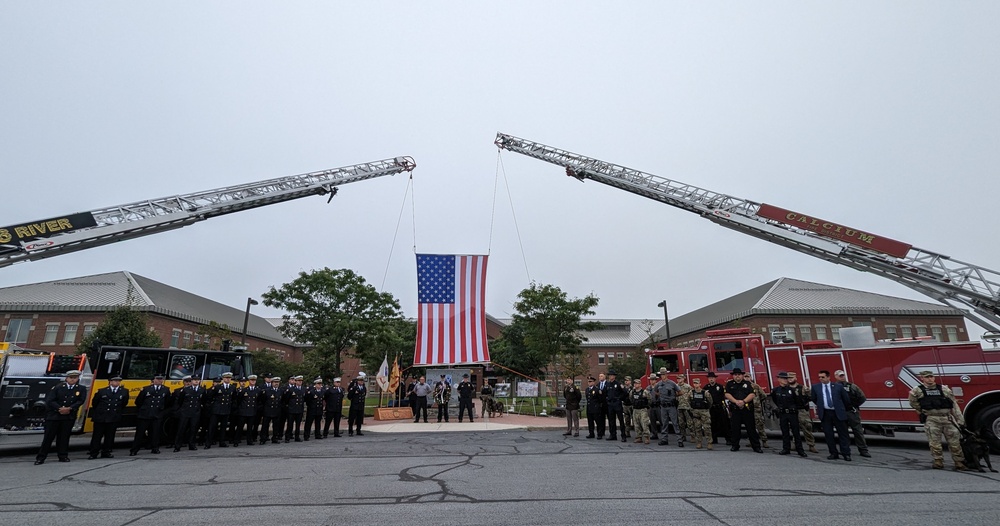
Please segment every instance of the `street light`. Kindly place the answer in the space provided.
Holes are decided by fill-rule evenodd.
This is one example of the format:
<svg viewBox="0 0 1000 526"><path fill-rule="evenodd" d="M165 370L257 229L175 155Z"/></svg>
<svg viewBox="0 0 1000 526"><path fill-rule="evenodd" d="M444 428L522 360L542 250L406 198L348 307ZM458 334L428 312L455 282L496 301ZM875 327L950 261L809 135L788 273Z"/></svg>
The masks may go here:
<svg viewBox="0 0 1000 526"><path fill-rule="evenodd" d="M670 331L668 313L666 300L662 300L657 306L663 308L664 312L665 329L666 337L666 343L668 350L670 347Z"/></svg>
<svg viewBox="0 0 1000 526"><path fill-rule="evenodd" d="M258 301L257 301L252 298L248 298L247 303L244 322L241 339L241 344L246 345L246 340L250 310L251 305L258 305Z"/></svg>

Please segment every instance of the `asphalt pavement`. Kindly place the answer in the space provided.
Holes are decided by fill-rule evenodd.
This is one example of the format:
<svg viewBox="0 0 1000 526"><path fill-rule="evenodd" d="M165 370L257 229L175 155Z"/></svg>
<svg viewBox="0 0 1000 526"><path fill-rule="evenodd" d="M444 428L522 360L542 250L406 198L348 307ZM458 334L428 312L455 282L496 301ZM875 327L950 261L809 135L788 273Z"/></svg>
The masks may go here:
<svg viewBox="0 0 1000 526"><path fill-rule="evenodd" d="M510 524L577 524L601 522L750 525L763 523L832 525L873 522L886 525L927 523L996 524L1000 474L931 469L925 442L875 441L870 460L856 455L853 462L827 460L825 454L778 456L773 448L760 455L745 447L737 453L720 446L714 452L687 447L647 445L562 436L560 421L548 419L556 428L515 424L514 418L507 420L511 428L476 429L452 421L445 432L410 423L412 431L379 432L371 425L364 435L285 444L174 452L166 447L160 456L144 451L132 458L121 448L113 459L90 460L76 447L71 462L33 465L33 450L0 450L0 524L140 525L233 523L317 525L441 523Z"/></svg>

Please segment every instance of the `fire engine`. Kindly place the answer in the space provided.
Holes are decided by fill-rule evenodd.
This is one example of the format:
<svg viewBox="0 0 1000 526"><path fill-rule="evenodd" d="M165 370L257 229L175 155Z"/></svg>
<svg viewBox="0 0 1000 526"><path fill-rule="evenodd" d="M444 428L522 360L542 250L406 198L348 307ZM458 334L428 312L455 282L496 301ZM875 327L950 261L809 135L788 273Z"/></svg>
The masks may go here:
<svg viewBox="0 0 1000 526"><path fill-rule="evenodd" d="M563 167L566 174L582 182L588 179L697 214L719 225L827 261L885 277L960 310L970 320L991 332L983 339L1000 339L1000 272L968 263L905 243L798 212L713 191L498 132L494 143L497 147ZM760 385L771 386L780 370L797 371L802 379L812 378L819 369L844 369L865 391L869 401L863 406L865 419L878 422L889 432L895 426L909 426L917 424L917 414L908 408L907 393L916 383L915 373L926 368L936 372L955 392L970 423L1000 438L1000 353L982 348L978 343L944 343L915 340L865 344L855 348L838 347L831 342L765 342L764 337L736 329L732 332L710 331L696 348L652 351L650 362L676 360L676 364L665 364L671 370L684 370L696 377L712 370L720 374L737 366L749 371Z"/></svg>
<svg viewBox="0 0 1000 526"><path fill-rule="evenodd" d="M705 385L709 371L717 374L719 383L725 383L734 368L740 368L767 392L778 383L777 374L782 371L795 372L804 386L815 380L820 370L844 370L849 381L858 385L865 393L867 400L861 407L865 425L889 437L897 430L913 430L919 426L918 414L909 406L908 397L910 390L919 384L917 373L924 370L934 371L938 381L952 389L969 424L979 429L990 430L996 437L1000 432L1000 349L988 350L976 342L939 342L930 337L875 341L870 327L841 328L842 347L829 340L794 342L778 334L769 339L746 328L711 330L692 348L669 348L665 343L647 351L647 375L665 366L669 371L687 374L688 379L700 378Z"/></svg>

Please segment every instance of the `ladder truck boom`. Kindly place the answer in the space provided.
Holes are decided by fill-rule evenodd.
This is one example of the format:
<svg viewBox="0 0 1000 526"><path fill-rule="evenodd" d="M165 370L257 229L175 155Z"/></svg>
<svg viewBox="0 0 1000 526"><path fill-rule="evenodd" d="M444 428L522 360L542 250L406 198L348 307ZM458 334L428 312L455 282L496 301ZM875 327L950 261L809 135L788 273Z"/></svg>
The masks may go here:
<svg viewBox="0 0 1000 526"><path fill-rule="evenodd" d="M712 191L498 132L495 142L497 147L563 167L568 175L582 181L589 179L698 214L722 226L822 259L893 280L954 308L960 308L972 322L992 331L1000 331L1000 272L952 259L948 256L772 206Z"/></svg>
<svg viewBox="0 0 1000 526"><path fill-rule="evenodd" d="M417 166L410 156L403 156L394 158L244 184L189 194L135 202L41 221L0 228L0 268L20 262L37 260L179 228L214 217L309 196L330 194L331 200L340 185L413 170Z"/></svg>

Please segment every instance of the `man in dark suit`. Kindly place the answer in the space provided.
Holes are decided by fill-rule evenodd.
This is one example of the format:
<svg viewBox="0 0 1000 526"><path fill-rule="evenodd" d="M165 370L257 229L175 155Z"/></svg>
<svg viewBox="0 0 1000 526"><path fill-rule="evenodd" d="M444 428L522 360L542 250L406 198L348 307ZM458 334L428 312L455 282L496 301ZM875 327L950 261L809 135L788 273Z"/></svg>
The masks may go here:
<svg viewBox="0 0 1000 526"><path fill-rule="evenodd" d="M820 370L818 376L820 383L812 386L811 391L812 402L816 405L818 415L822 423L826 442L830 451L829 460L835 460L841 454L845 461L852 461L849 443L848 430L846 423L848 417L846 408L852 407L848 393L841 384L831 382L830 372L826 370ZM838 456L837 445L834 441L834 429L836 429L840 452Z"/></svg>
<svg viewBox="0 0 1000 526"><path fill-rule="evenodd" d="M68 454L70 433L77 418L77 412L87 399L87 388L78 384L81 373L78 369L66 373L65 381L58 384L52 388L45 398L46 414L43 441L39 451L36 456L35 465L43 464L51 447L52 441L55 440L59 462L70 462Z"/></svg>
<svg viewBox="0 0 1000 526"><path fill-rule="evenodd" d="M150 449L153 454L160 454L159 447L161 439L161 434L165 413L170 404L171 396L169 389L163 385L164 375L156 375L153 379L152 384L143 388L137 396L135 401L137 421L136 431L132 447L130 451L130 456L135 456L142 447L148 432Z"/></svg>
<svg viewBox="0 0 1000 526"><path fill-rule="evenodd" d="M121 387L122 377L116 376L109 379L109 386L98 390L94 395L89 413L93 423L93 430L90 444L89 459L104 458L113 458L113 450L116 433L124 411L129 399L129 392Z"/></svg>
<svg viewBox="0 0 1000 526"><path fill-rule="evenodd" d="M343 401L345 396L345 392L341 385L341 378L338 377L333 380L334 386L326 390L324 397L325 403L325 422L323 434L324 437L328 436L331 423L334 423L334 437L340 437L340 423L342 416Z"/></svg>
<svg viewBox="0 0 1000 526"><path fill-rule="evenodd" d="M202 405L205 398L205 390L200 385L200 375L192 375L191 384L181 389L179 393L173 394L175 413L178 419L178 425L175 437L174 452L180 451L182 445L186 440L189 450L197 450L195 443L195 436L199 423L202 411Z"/></svg>

